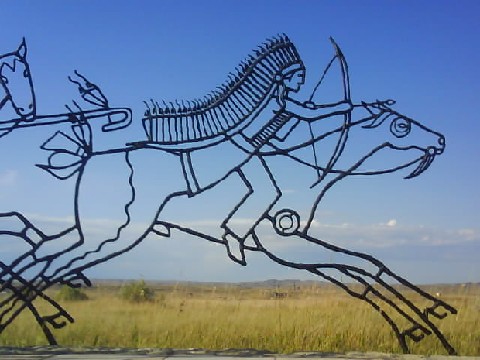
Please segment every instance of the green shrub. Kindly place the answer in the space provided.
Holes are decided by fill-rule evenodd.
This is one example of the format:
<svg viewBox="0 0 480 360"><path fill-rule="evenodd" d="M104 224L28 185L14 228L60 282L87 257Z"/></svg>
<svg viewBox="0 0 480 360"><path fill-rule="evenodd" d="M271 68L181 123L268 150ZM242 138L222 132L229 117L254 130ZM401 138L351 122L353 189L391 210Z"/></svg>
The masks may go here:
<svg viewBox="0 0 480 360"><path fill-rule="evenodd" d="M57 297L59 300L70 301L79 301L88 300L88 296L78 288L73 288L67 285L62 285L58 294Z"/></svg>
<svg viewBox="0 0 480 360"><path fill-rule="evenodd" d="M145 281L141 280L127 284L122 286L120 290L120 297L125 300L132 302L148 302L154 300L154 291L146 285Z"/></svg>

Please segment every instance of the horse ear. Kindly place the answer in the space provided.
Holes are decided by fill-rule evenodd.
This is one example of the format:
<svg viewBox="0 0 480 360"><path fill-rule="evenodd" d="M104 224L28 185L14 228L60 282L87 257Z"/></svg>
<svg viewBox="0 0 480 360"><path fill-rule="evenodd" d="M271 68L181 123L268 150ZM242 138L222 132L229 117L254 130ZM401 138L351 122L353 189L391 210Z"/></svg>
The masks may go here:
<svg viewBox="0 0 480 360"><path fill-rule="evenodd" d="M22 38L22 41L17 51L18 54L20 58L25 59L26 59L27 48L25 38Z"/></svg>

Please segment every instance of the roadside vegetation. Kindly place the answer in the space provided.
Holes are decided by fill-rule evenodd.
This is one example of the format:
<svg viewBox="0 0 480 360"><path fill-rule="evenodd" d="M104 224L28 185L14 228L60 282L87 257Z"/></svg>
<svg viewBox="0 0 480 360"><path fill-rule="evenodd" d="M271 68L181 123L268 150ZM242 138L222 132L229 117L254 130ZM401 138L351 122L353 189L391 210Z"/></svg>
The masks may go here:
<svg viewBox="0 0 480 360"><path fill-rule="evenodd" d="M155 295L153 289L146 284L144 280L140 280L142 281L137 281L125 284L121 286L120 291L120 297L124 300L135 303L146 302L151 302L155 300Z"/></svg>
<svg viewBox="0 0 480 360"><path fill-rule="evenodd" d="M87 300L89 299L87 294L82 290L78 288L73 288L69 286L65 285L62 285L59 290L57 295L56 298L58 301L82 301Z"/></svg>
<svg viewBox="0 0 480 360"><path fill-rule="evenodd" d="M402 353L395 337L381 316L365 304L348 296L333 286L316 283L298 283L285 286L260 286L216 284L178 284L164 285L141 282L120 284L98 283L93 288L82 290L89 300L62 303L75 319L75 323L53 331L60 345L75 347L187 348L221 349L234 348L251 348L281 353L305 351L337 352L356 351L371 351L393 353ZM424 287L428 291L439 296L459 309L459 313L436 322L441 330L461 355L480 356L480 285L468 284ZM0 346L23 346L46 345L46 340L30 314L25 312L0 335ZM429 355L446 353L432 335L417 344L411 347L413 353ZM55 297L65 289L51 289L49 294Z"/></svg>

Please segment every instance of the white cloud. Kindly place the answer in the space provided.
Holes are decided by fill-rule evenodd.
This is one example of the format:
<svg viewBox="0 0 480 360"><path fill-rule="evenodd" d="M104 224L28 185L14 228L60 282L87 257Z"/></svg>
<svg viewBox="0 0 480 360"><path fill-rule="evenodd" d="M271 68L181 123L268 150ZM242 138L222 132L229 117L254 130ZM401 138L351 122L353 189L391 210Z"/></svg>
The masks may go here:
<svg viewBox="0 0 480 360"><path fill-rule="evenodd" d="M394 219L392 219L388 221L386 225L392 227L393 227L397 225L397 221Z"/></svg>
<svg viewBox="0 0 480 360"><path fill-rule="evenodd" d="M11 186L15 184L18 178L18 172L14 170L6 170L2 173L0 173L0 186L2 187Z"/></svg>
<svg viewBox="0 0 480 360"><path fill-rule="evenodd" d="M414 225L399 224L396 219L391 219L385 222L366 224L344 223L335 224L331 223L324 223L314 220L311 225L309 235L324 241L346 248L368 247L375 248L385 248L403 245L417 245L432 246L457 244L480 241L480 229L473 228L447 229L425 226L420 224ZM33 221L43 232L48 234L74 225L74 216L58 217L47 217L34 214L30 214L26 217ZM223 219L205 219L194 221L177 221L180 225L214 236L221 236L223 230L219 227ZM98 219L83 219L83 223L91 236L100 237L107 232L111 232L113 228L122 224L124 220ZM268 221L264 221L257 227L257 232L261 240L266 238L272 245L282 247L295 246L295 242L290 243L283 237L276 234ZM237 227L248 229L254 223L253 219L231 219ZM131 223L128 230L137 233L149 226L145 223Z"/></svg>
<svg viewBox="0 0 480 360"><path fill-rule="evenodd" d="M412 244L413 245L446 245L476 241L480 241L480 229L471 228L457 229L446 229L434 227L430 227L420 224L409 225L401 224L395 219L391 219L385 222L366 224L344 223L335 224L333 223L323 223L316 220L312 222L309 234L322 240L341 246L348 248L350 246L365 246L377 248L381 248ZM218 227L222 220L203 220L201 221L186 221L181 225L213 233L219 233ZM260 223L257 229L259 236L267 236L272 239L278 239L279 246L283 247L286 246L286 242L281 240L283 238L270 231L271 227L269 222L265 221ZM238 225L242 225L247 228L253 224L254 220L245 218L241 219L232 219L232 223ZM304 226L306 222L302 221L300 225Z"/></svg>
<svg viewBox="0 0 480 360"><path fill-rule="evenodd" d="M478 240L479 236L479 234L478 230L473 229L469 228L464 228L466 229L459 229L457 232L460 237L470 241L477 240Z"/></svg>
<svg viewBox="0 0 480 360"><path fill-rule="evenodd" d="M44 223L45 225L49 224L53 224L57 225L62 224L74 224L74 216L68 216L60 217L48 216L32 213L28 214L26 214L27 219L28 219L35 222Z"/></svg>
<svg viewBox="0 0 480 360"><path fill-rule="evenodd" d="M89 270L99 278L99 272L106 270L110 277L123 276L128 273L135 277L140 274L150 278L163 278L190 279L193 275L194 279L239 279L237 266L228 259L224 245L214 244L174 229L170 238L153 235L130 252L119 257L107 265ZM459 249L457 254L463 254L460 248L477 247L480 242L480 228L445 229L421 225L406 225L391 219L387 221L369 224L347 223L322 223L317 220L313 222L309 234L313 238L347 249L369 254L396 254L398 249L409 249L404 258L435 252L440 253L446 249ZM264 246L275 255L287 260L308 263L340 261L342 255L316 244L294 236L279 236L268 221L263 221L257 228L258 237ZM92 246L105 239L105 234L120 222L107 219L85 219L84 224L88 225L89 230L86 235L86 247ZM224 232L219 226L223 219L205 219L197 221L184 221L181 225L218 238ZM37 215L30 215L42 229L65 228L73 224L73 217L44 217ZM247 255L249 265L254 265L258 261L271 263L264 255L249 251ZM147 226L143 223L133 223L127 231L133 238ZM64 247L75 238L73 233L71 239L65 238L51 245L57 247ZM253 219L236 219L235 224L247 227L251 226ZM275 273L281 274L284 270L272 267L272 273L267 277L275 277ZM250 268L242 273L246 278L257 272ZM9 254L2 254L3 258L8 259Z"/></svg>

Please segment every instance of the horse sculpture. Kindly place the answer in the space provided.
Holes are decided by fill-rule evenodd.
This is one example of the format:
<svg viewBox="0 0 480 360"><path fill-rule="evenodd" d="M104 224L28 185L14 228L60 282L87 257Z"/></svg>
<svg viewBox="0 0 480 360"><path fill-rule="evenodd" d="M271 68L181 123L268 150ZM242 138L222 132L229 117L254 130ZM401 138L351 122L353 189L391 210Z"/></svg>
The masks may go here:
<svg viewBox="0 0 480 360"><path fill-rule="evenodd" d="M395 172L414 167L406 178L413 178L423 173L444 150L445 142L443 135L394 110L392 100L355 104L351 103L347 63L338 45L332 40L335 51L333 59L339 62L344 81L344 99L328 104L314 104L311 98L304 103L293 98L305 79L305 67L291 41L283 34L266 42L231 75L227 84L203 99L173 104L149 102L142 122L148 140L131 142L118 148L96 150L92 140L95 135L81 108L72 119L71 133L57 131L42 144L41 148L49 153L47 163L38 166L59 180L74 178L74 225L56 234L46 235L19 212L0 213L0 223L11 224L1 234L20 239L30 248L10 264L2 266L2 289L12 290L11 296L1 302L0 331L7 326L25 309L31 310L52 345L56 342L47 325L58 328L73 320L69 314L43 292L54 284L65 283L76 287L79 280L89 286L89 280L82 274L85 270L125 253L141 243L149 234L166 237L182 232L226 247L228 256L244 267L247 263L246 251L259 252L281 265L310 272L339 286L352 296L367 302L389 323L405 353L409 351L408 339L418 341L433 333L450 355L456 352L432 321L457 312L453 307L429 294L394 273L380 261L369 255L336 246L312 235L310 230L318 207L326 193L341 180L359 175L376 175ZM165 216L165 208L173 201L190 201L215 189L229 178L237 178L245 186L224 218L218 221L218 227L210 232L193 228ZM111 234L103 239L88 239L92 225L85 218L85 210L92 198L91 187L108 190L110 183L99 183L94 172L108 165L118 176L118 186L126 190L116 204L109 204L105 211L121 213L121 220L111 226ZM288 166L312 169L318 176L308 190L313 194L309 213L303 215L284 201L282 183L276 170L279 161ZM321 251L325 257L336 261L305 263L289 254L280 253L265 240L261 229L270 229L274 235ZM361 168L383 151L413 154L410 158L387 168L368 171ZM351 138L369 135L374 142L354 160L342 165L343 155L350 150ZM84 100L93 104L106 97L80 74L79 85ZM407 287L429 303L425 306L417 305L392 285L393 281ZM49 302L53 315L41 316L31 302L36 298ZM316 146L328 142L326 160L321 163ZM247 213L252 222L245 228L239 227L237 219L244 218ZM215 159L219 166L202 169L205 159ZM59 140L70 145L65 148L55 146ZM54 246L60 241L68 245L59 250ZM413 139L415 133L420 133L423 143ZM228 161L221 163L221 154L228 154ZM313 150L313 156L305 157L305 150ZM323 132L315 135L318 126Z"/></svg>

